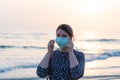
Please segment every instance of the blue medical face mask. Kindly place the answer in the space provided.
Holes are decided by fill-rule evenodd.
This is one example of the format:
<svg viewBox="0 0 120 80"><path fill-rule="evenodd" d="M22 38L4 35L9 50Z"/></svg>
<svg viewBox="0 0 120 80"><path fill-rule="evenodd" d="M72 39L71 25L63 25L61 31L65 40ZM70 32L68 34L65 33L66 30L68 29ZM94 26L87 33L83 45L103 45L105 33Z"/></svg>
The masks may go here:
<svg viewBox="0 0 120 80"><path fill-rule="evenodd" d="M56 37L56 41L57 45L61 48L64 48L67 44L69 39L67 37L65 38L60 37Z"/></svg>

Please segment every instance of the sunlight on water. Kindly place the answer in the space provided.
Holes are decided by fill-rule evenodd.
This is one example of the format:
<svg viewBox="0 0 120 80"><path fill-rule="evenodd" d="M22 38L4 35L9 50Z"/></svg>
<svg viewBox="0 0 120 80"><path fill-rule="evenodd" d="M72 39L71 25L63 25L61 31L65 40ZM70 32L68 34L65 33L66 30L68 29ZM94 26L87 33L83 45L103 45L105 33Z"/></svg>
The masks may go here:
<svg viewBox="0 0 120 80"><path fill-rule="evenodd" d="M87 43L83 44L83 48L87 50L87 53L94 53L92 54L100 53L102 50L101 51L99 47L101 46L97 44L99 43L91 43L85 42Z"/></svg>
<svg viewBox="0 0 120 80"><path fill-rule="evenodd" d="M92 30L87 30L81 33L81 37L79 37L76 39L78 40L74 42L76 47L80 49L84 49L84 52L87 53L93 53L94 54L102 52L102 49L100 49L100 45L101 47L100 43L94 42L89 42L86 40L93 40L98 38L99 37L98 33ZM75 35L77 36L79 35Z"/></svg>
<svg viewBox="0 0 120 80"><path fill-rule="evenodd" d="M98 33L96 31L92 30L88 30L84 31L82 35L84 39L90 39L88 40L92 39L95 39L99 37Z"/></svg>

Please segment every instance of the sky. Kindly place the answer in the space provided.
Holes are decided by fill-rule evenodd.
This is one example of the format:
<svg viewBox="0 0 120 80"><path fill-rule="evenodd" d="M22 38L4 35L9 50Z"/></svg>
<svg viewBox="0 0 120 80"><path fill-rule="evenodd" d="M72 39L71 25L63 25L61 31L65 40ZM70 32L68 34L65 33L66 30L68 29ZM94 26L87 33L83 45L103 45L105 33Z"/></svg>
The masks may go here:
<svg viewBox="0 0 120 80"><path fill-rule="evenodd" d="M116 33L116 34L120 33L120 0L0 0L0 28L4 28L5 29L9 28L9 30L15 30L13 29L20 30L28 31L30 30L34 30L46 32L55 32L55 31L58 26L59 25L63 23L69 24L73 28L75 33L77 34L79 32L85 32L85 34L92 34L95 32L101 33L105 33L110 35Z"/></svg>

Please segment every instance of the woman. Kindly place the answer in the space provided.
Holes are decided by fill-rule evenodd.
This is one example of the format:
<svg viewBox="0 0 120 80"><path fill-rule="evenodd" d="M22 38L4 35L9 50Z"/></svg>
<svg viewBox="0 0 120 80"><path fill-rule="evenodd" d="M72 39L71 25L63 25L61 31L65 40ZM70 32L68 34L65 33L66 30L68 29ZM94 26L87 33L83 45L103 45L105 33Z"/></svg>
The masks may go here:
<svg viewBox="0 0 120 80"><path fill-rule="evenodd" d="M40 64L38 65L37 70L36 72L39 77L43 78L47 76L51 80L77 80L83 76L84 74L85 60L84 53L78 51L74 49L73 50L74 46L72 39L73 41L73 31L71 27L69 25L65 24L60 24L62 25L59 25L56 31L56 39L54 42L54 40L50 40L48 44L48 49L47 53L43 59L42 60ZM56 43L58 44L59 48L60 49L54 50L54 44L56 40Z"/></svg>

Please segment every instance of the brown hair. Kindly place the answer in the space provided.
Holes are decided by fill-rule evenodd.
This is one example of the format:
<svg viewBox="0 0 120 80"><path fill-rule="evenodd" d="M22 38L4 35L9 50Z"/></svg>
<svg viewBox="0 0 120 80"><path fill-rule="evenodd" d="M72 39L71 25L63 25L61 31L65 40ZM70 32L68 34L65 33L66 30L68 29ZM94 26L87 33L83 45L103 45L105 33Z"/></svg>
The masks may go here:
<svg viewBox="0 0 120 80"><path fill-rule="evenodd" d="M66 24L63 24L59 25L56 31L58 31L60 29L64 30L70 37L72 40L73 36L73 31L71 27L72 26L70 26Z"/></svg>

